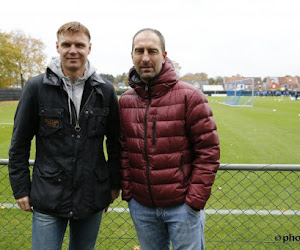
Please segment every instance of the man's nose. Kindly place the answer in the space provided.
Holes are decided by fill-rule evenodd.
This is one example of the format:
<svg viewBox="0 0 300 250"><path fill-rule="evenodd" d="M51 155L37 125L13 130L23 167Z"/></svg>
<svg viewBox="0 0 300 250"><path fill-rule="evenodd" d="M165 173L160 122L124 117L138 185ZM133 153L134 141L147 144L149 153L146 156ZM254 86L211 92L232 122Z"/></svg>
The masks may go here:
<svg viewBox="0 0 300 250"><path fill-rule="evenodd" d="M142 61L147 62L150 60L149 54L146 52L144 52L142 59Z"/></svg>
<svg viewBox="0 0 300 250"><path fill-rule="evenodd" d="M76 47L75 45L71 45L69 52L70 53L76 53L77 52Z"/></svg>

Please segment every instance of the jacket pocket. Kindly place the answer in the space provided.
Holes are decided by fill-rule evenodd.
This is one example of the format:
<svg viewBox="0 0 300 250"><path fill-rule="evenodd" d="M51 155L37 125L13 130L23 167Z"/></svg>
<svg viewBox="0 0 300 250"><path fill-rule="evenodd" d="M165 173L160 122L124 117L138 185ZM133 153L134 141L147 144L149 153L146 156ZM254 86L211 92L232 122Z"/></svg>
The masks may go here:
<svg viewBox="0 0 300 250"><path fill-rule="evenodd" d="M105 207L110 203L111 199L111 191L109 177L109 172L107 167L100 167L94 169L94 173L96 181L95 184L94 193L94 197L95 205L97 209L101 209Z"/></svg>
<svg viewBox="0 0 300 250"><path fill-rule="evenodd" d="M62 132L62 128L63 108L52 108L44 107L39 110L40 125L38 134L41 136L59 135L60 137L63 133Z"/></svg>
<svg viewBox="0 0 300 250"><path fill-rule="evenodd" d="M105 130L107 121L107 117L109 113L109 108L105 107L103 108L94 108L93 110L89 111L88 124L88 135L89 137L98 136L102 136L105 134Z"/></svg>
<svg viewBox="0 0 300 250"><path fill-rule="evenodd" d="M108 168L106 167L100 167L102 168L98 167L100 168L94 168L94 172L96 180L99 183L101 183L107 180L108 180L109 176L108 172Z"/></svg>
<svg viewBox="0 0 300 250"><path fill-rule="evenodd" d="M152 145L154 146L156 143L156 118L153 118L152 133Z"/></svg>
<svg viewBox="0 0 300 250"><path fill-rule="evenodd" d="M181 155L180 162L180 171L182 172L183 178L183 185L187 182L186 173L185 175L184 168L184 157L185 156Z"/></svg>
<svg viewBox="0 0 300 250"><path fill-rule="evenodd" d="M41 171L38 166L34 167L33 178L31 193L30 200L32 205L38 209L45 211L55 211L60 204L61 203L64 190L63 179L63 170L58 171Z"/></svg>

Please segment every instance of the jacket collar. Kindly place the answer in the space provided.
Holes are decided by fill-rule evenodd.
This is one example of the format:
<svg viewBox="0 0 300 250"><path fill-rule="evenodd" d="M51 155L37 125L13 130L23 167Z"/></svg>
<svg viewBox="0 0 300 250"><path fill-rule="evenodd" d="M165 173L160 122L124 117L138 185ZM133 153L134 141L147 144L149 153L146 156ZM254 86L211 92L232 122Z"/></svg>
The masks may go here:
<svg viewBox="0 0 300 250"><path fill-rule="evenodd" d="M47 68L43 79L43 83L48 85L57 86L61 86L61 78L60 78L49 68ZM107 84L98 74L94 73L87 79L87 82L90 82L91 86L94 87L100 86L102 84ZM97 92L100 94L102 94L102 92L101 88L96 88L96 92Z"/></svg>
<svg viewBox="0 0 300 250"><path fill-rule="evenodd" d="M104 85L108 84L97 74L96 73L92 74L90 78L86 81L90 82L91 86L95 88L96 93L97 93L103 96L102 88L100 86L104 84Z"/></svg>
<svg viewBox="0 0 300 250"><path fill-rule="evenodd" d="M167 57L166 60L163 66L161 71L147 86L146 83L142 82L139 76L134 67L131 68L129 72L129 85L135 90L137 94L143 98L156 97L160 97L167 93L178 81L179 80L172 63Z"/></svg>
<svg viewBox="0 0 300 250"><path fill-rule="evenodd" d="M47 67L45 74L44 73L43 83L46 84L54 86L60 86L61 79L49 68Z"/></svg>

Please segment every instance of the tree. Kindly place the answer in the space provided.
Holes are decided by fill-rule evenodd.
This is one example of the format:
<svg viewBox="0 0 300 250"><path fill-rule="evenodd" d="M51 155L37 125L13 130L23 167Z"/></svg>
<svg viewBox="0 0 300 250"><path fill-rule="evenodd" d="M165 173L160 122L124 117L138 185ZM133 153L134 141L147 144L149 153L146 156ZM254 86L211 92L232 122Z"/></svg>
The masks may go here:
<svg viewBox="0 0 300 250"><path fill-rule="evenodd" d="M117 83L124 82L126 86L127 84L128 86L128 77L126 73L121 74L123 75L117 75L114 79L114 84L119 84Z"/></svg>
<svg viewBox="0 0 300 250"><path fill-rule="evenodd" d="M196 74L189 73L180 78L183 81L191 82L195 82L208 81L209 79L208 80L208 76L207 74L202 72L203 73L194 73Z"/></svg>
<svg viewBox="0 0 300 250"><path fill-rule="evenodd" d="M177 61L171 60L172 63L174 67L174 69L178 77L180 76L180 75L181 65L180 67L179 63L175 62Z"/></svg>
<svg viewBox="0 0 300 250"><path fill-rule="evenodd" d="M101 72L100 77L103 77L101 78L105 79L113 83L114 81L114 76L110 74L102 74Z"/></svg>
<svg viewBox="0 0 300 250"><path fill-rule="evenodd" d="M16 61L20 59L21 57L21 51L19 47L9 41L11 40L11 34L1 33L0 31L0 87L3 88L8 86L17 81L18 73L18 67L16 63Z"/></svg>
<svg viewBox="0 0 300 250"><path fill-rule="evenodd" d="M206 73L202 72L200 73L196 73L195 75L196 81L207 81L208 79L208 75Z"/></svg>
<svg viewBox="0 0 300 250"><path fill-rule="evenodd" d="M24 82L35 75L42 73L45 69L45 63L46 57L43 51L45 47L44 43L39 40L25 35L22 31L12 32L11 35L12 43L16 45L21 51L21 57L16 59L16 63L18 66L18 73L22 88L24 87Z"/></svg>
<svg viewBox="0 0 300 250"><path fill-rule="evenodd" d="M43 51L45 47L44 43L37 39L32 38L19 31L8 33L0 32L0 87L6 87L12 85L13 83L20 82L23 89L24 84L27 80L35 75L42 73L45 69L45 62L46 56Z"/></svg>
<svg viewBox="0 0 300 250"><path fill-rule="evenodd" d="M215 81L216 80L212 77L208 79L210 85L214 85Z"/></svg>
<svg viewBox="0 0 300 250"><path fill-rule="evenodd" d="M217 85L223 84L224 80L223 81L223 77L219 76L218 75L215 79L215 80L214 84Z"/></svg>

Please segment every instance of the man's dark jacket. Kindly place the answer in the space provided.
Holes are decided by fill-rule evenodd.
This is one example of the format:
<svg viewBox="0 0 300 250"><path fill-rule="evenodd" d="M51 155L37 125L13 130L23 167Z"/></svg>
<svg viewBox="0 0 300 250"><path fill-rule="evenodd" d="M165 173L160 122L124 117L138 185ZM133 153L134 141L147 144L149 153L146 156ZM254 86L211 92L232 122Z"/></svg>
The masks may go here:
<svg viewBox="0 0 300 250"><path fill-rule="evenodd" d="M58 77L48 68L46 72L28 81L25 87L16 112L15 121L9 156L9 176L14 195L16 199L26 196L30 196L30 203L34 210L44 213L64 217L77 219L84 218L101 210L108 206L111 201L111 189L120 189L120 164L119 125L117 97L112 84L108 83L94 73L85 83L81 104L79 121L80 129L75 130L75 108L71 100L71 106L68 105L68 95L64 89L62 80ZM35 135L36 153L31 182L28 160L30 153L31 141ZM106 160L103 150L104 135L106 138L108 160Z"/></svg>

